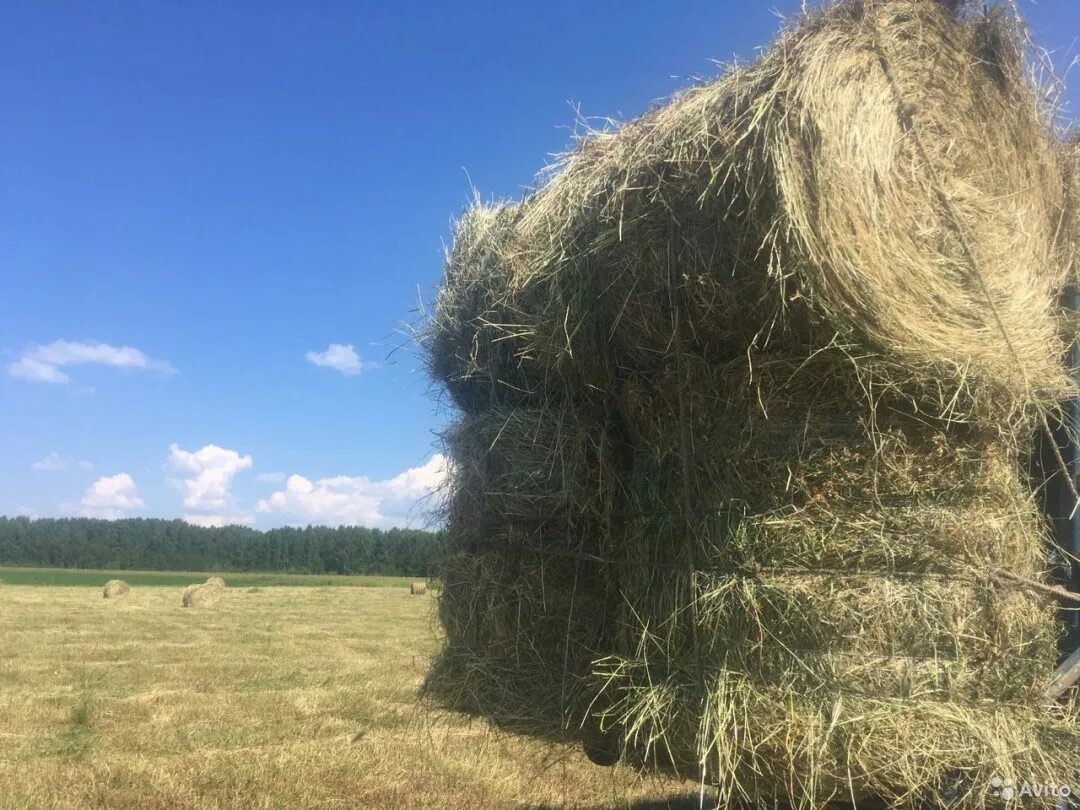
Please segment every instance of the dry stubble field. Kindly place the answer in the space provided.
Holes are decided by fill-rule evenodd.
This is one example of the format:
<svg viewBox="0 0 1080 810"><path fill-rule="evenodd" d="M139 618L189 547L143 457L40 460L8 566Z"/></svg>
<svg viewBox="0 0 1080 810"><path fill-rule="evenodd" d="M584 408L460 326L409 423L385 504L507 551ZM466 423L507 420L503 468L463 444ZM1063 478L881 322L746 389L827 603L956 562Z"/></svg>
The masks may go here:
<svg viewBox="0 0 1080 810"><path fill-rule="evenodd" d="M272 808L405 807L486 809L508 807L666 807L662 797L686 793L685 787L645 780L626 770L597 769L576 755L568 759L533 743L490 732L480 723L424 713L413 698L437 639L431 598L409 596L407 589L351 587L269 587L253 593L233 587L215 608L181 609L179 587L136 587L124 600L103 600L97 588L3 584L0 588L0 808Z"/></svg>

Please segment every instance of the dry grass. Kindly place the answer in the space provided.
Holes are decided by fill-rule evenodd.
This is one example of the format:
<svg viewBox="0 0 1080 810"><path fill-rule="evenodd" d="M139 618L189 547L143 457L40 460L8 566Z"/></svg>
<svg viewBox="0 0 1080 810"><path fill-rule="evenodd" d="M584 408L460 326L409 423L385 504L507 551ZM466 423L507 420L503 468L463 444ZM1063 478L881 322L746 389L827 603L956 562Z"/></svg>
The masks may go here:
<svg viewBox="0 0 1080 810"><path fill-rule="evenodd" d="M540 745L490 733L483 724L442 717L433 723L415 707L414 694L435 643L430 599L410 597L408 589L328 588L276 588L254 593L235 590L213 611L182 610L176 588L136 588L122 602L106 602L93 588L7 586L0 593L0 808L249 808L357 807L494 808L523 806L612 807L679 792L678 786L642 782L631 773L560 762Z"/></svg>

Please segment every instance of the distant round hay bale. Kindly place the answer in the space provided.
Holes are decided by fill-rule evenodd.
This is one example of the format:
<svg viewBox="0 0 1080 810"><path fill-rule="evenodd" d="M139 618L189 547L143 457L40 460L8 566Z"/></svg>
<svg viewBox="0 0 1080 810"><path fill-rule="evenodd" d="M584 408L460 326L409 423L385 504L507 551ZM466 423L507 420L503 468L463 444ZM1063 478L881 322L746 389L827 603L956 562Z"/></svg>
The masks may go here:
<svg viewBox="0 0 1080 810"><path fill-rule="evenodd" d="M426 594L427 588L426 583L421 581L416 582L412 582L410 586L410 595L422 595Z"/></svg>
<svg viewBox="0 0 1080 810"><path fill-rule="evenodd" d="M248 588L246 592L249 593L257 593L261 592L261 588L256 586L255 586Z"/></svg>
<svg viewBox="0 0 1080 810"><path fill-rule="evenodd" d="M222 587L210 584L191 584L184 589L182 597L182 607L210 607L217 603L221 598L223 591Z"/></svg>
<svg viewBox="0 0 1080 810"><path fill-rule="evenodd" d="M111 599L120 598L126 596L130 590L129 586L124 580L114 579L108 581L104 586L102 596L106 599Z"/></svg>
<svg viewBox="0 0 1080 810"><path fill-rule="evenodd" d="M220 577L216 576L212 576L207 579L205 585L213 587L218 587L222 588L226 587L226 583L224 579Z"/></svg>

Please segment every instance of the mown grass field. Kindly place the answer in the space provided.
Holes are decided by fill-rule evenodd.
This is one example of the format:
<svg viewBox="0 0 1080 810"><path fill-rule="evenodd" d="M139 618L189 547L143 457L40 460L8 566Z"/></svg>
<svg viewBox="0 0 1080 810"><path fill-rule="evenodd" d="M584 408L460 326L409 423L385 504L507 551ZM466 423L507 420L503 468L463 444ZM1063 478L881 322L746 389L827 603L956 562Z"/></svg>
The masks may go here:
<svg viewBox="0 0 1080 810"><path fill-rule="evenodd" d="M411 579L406 577L378 576L315 575L276 573L182 572L41 568L0 566L0 583L16 585L84 586L101 587L108 579L122 579L133 586L184 586L205 581L208 576L223 576L233 587L272 586L316 586L407 587Z"/></svg>
<svg viewBox="0 0 1080 810"><path fill-rule="evenodd" d="M0 808L343 808L666 807L665 797L688 792L684 786L645 780L628 770L595 768L577 753L568 758L534 743L490 732L482 723L427 713L413 697L437 640L431 597L409 597L407 588L281 586L253 592L232 586L215 608L181 609L179 587L134 587L124 600L104 600L99 591L83 586L16 585L0 585Z"/></svg>

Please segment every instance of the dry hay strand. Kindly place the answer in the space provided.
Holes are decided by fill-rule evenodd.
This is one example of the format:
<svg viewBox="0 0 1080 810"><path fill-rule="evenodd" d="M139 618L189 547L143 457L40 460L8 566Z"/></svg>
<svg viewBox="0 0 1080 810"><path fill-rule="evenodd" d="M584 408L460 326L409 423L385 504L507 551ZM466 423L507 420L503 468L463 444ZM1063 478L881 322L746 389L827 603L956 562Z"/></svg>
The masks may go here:
<svg viewBox="0 0 1080 810"><path fill-rule="evenodd" d="M427 586L426 582L412 582L410 585L410 595L416 596L417 595L425 595L427 592Z"/></svg>
<svg viewBox="0 0 1080 810"><path fill-rule="evenodd" d="M1018 22L1002 9L973 14L934 0L846 0L803 18L757 60L609 132L590 134L522 203L474 207L461 219L425 342L430 370L463 413L443 438L452 464L446 499L447 550L438 609L446 640L423 685L431 701L487 718L498 726L717 785L725 802L781 802L804 808L854 796L875 796L890 806L984 807L994 775L1058 784L1080 756L1075 706L1046 704L1060 624L1041 584L1047 571L1046 527L1026 471L1035 429L1075 389L1062 357L1076 326L1059 313L1058 295L1077 270L1076 150L1056 142L1025 74Z"/></svg>
<svg viewBox="0 0 1080 810"><path fill-rule="evenodd" d="M130 587L124 580L114 579L106 582L103 588L102 596L106 599L112 599L121 598L127 595L130 591Z"/></svg>

